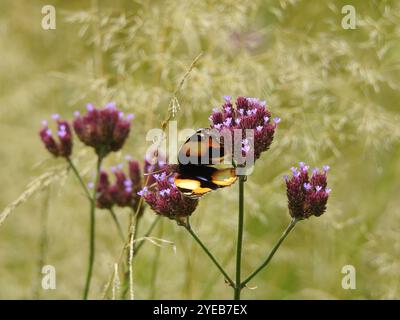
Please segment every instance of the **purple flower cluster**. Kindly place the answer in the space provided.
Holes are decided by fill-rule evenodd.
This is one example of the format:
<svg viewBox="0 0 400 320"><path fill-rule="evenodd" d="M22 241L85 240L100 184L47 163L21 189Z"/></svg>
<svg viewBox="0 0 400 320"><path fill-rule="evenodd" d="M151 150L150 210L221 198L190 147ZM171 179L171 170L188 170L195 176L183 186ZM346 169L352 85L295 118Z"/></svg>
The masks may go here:
<svg viewBox="0 0 400 320"><path fill-rule="evenodd" d="M234 137L233 133L235 129L242 129L242 139L241 144L242 154L245 155L250 152L254 152L254 159L258 159L263 151L267 151L272 142L277 125L281 120L278 118L271 119L271 113L266 107L266 102L256 98L240 97L237 98L234 107L231 101L231 97L225 95L224 99L225 101L221 109L215 108L209 118L211 122L211 128L215 129L221 132L228 129L232 134L232 140ZM250 150L252 145L246 136L246 129L254 130L254 150Z"/></svg>
<svg viewBox="0 0 400 320"><path fill-rule="evenodd" d="M130 207L136 210L139 197L137 193L141 188L141 172L139 163L134 160L128 160L128 177L123 170L123 165L121 164L116 167L111 167L111 171L115 177L115 183L111 183L107 172L103 170L100 173L99 182L97 188L97 207L109 209L115 205L121 207Z"/></svg>
<svg viewBox="0 0 400 320"><path fill-rule="evenodd" d="M82 117L78 111L74 112L75 118L73 122L73 126L76 133L80 140L85 144L94 148L97 154L102 157L113 151L117 151L121 149L130 132L131 121L134 117L131 113L125 117L122 111L119 111L116 107L114 103L108 103L105 108L99 109L95 108L92 104L88 104L87 107L88 112Z"/></svg>
<svg viewBox="0 0 400 320"><path fill-rule="evenodd" d="M309 176L309 166L300 161L300 168L292 168L292 177L285 176L285 178L287 189L288 205L290 214L293 218L300 219L306 219L313 215L318 216L322 215L326 210L327 203L331 190L327 186L327 173L329 169L329 166L324 166L322 170L314 169L310 179Z"/></svg>
<svg viewBox="0 0 400 320"><path fill-rule="evenodd" d="M51 117L57 122L57 142L53 135L51 130L48 126L48 121L42 121L43 128L39 132L40 137L45 146L48 151L56 157L60 156L67 158L71 156L73 143L72 138L72 134L68 122L61 120L58 114L56 114Z"/></svg>
<svg viewBox="0 0 400 320"><path fill-rule="evenodd" d="M164 172L152 175L155 180L155 187L149 187L145 186L138 194L144 198L144 199L156 213L178 221L191 215L195 210L198 204L198 200L188 198L182 195L173 182L173 176L169 176Z"/></svg>

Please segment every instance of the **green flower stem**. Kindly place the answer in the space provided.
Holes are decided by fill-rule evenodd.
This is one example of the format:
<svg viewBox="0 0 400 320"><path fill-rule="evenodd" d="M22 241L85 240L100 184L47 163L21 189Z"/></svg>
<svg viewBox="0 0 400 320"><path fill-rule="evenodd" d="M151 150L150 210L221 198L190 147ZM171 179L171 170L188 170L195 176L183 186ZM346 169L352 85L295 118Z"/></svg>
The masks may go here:
<svg viewBox="0 0 400 320"><path fill-rule="evenodd" d="M67 162L68 162L70 167L74 173L79 182L81 186L89 200L92 198L89 191L77 169L70 158L67 158ZM114 222L115 222L117 228L120 236L123 241L125 241L125 239L121 226L115 213L113 209L111 207L110 212L112 217Z"/></svg>
<svg viewBox="0 0 400 320"><path fill-rule="evenodd" d="M234 300L240 300L241 286L240 287L241 279L241 262L242 244L243 236L244 214L244 184L247 176L239 176L239 203L238 226L237 244L236 257L236 284L234 288Z"/></svg>
<svg viewBox="0 0 400 320"><path fill-rule="evenodd" d="M156 295L156 287L157 277L159 269L161 252L161 248L160 246L156 246L155 250L155 254L151 270L150 287L150 293L149 300L154 300ZM153 224L158 222L159 220L160 224L158 238L162 238L163 237L164 227L164 223L162 219L161 221L161 216L157 216ZM144 243L142 240L141 244Z"/></svg>
<svg viewBox="0 0 400 320"><path fill-rule="evenodd" d="M129 239L129 245L128 247L129 249L127 253L128 265L128 285L129 283L128 289L129 287L130 300L134 300L133 279L133 261L135 249L135 243L137 234L138 226L141 217L140 214L140 210L141 204L139 200L139 204L133 216L131 216L130 229L129 236L128 241Z"/></svg>
<svg viewBox="0 0 400 320"><path fill-rule="evenodd" d="M115 212L113 208L110 208L109 210L113 220L115 223L118 230L118 232L122 241L125 241L125 237L120 223Z"/></svg>
<svg viewBox="0 0 400 320"><path fill-rule="evenodd" d="M153 221L152 223L146 232L143 236L145 238L149 237L160 220L161 216L157 216ZM132 258L136 256L141 248L145 242L146 241L141 241L137 243L134 243L134 247L133 254ZM124 283L121 297L125 298L129 288L129 281L127 280ZM127 270L125 274L125 279L129 278L129 270ZM127 258L127 260L126 264L129 265L129 253L128 253ZM137 224L136 227L135 237L134 241L137 237Z"/></svg>
<svg viewBox="0 0 400 320"><path fill-rule="evenodd" d="M96 174L92 197L91 196L90 215L90 228L89 233L90 231L89 254L89 258L87 274L86 280L83 297L84 300L87 300L89 292L92 275L94 261L95 255L95 216L97 192L97 188L102 160L103 158L99 155L97 162Z"/></svg>
<svg viewBox="0 0 400 320"><path fill-rule="evenodd" d="M83 180L76 167L70 158L66 158L66 159L70 167L74 173L79 182L82 187L82 188L86 194L86 195L90 200L91 198L91 196L89 191Z"/></svg>
<svg viewBox="0 0 400 320"><path fill-rule="evenodd" d="M126 242L124 246L123 253L126 248L126 265L127 269L125 273L124 280L124 284L122 293L122 297L125 298L126 294L130 291L130 297L133 298L133 266L132 266L135 253L135 248L134 244L135 244L134 240L136 236L136 229L139 215L142 208L143 201L143 197L140 197L136 207L133 209L133 213L130 216L128 231L128 236ZM148 177L145 184L147 184L149 177Z"/></svg>
<svg viewBox="0 0 400 320"><path fill-rule="evenodd" d="M136 216L135 229L133 240L134 241L133 246L133 254L136 250L137 246L136 247L136 242L139 232L140 229L139 228L141 223L142 217L141 213Z"/></svg>
<svg viewBox="0 0 400 320"><path fill-rule="evenodd" d="M241 283L240 287L241 289L245 287L248 282L252 279L263 269L267 266L280 246L291 231L299 220L297 219L292 219L290 223L278 241L273 248L264 262L251 274Z"/></svg>
<svg viewBox="0 0 400 320"><path fill-rule="evenodd" d="M189 224L189 223L185 224L182 224L189 233L191 234L194 239L208 256L223 275L228 283L229 283L234 289L235 285L233 281L218 262L216 259L202 242L191 228Z"/></svg>

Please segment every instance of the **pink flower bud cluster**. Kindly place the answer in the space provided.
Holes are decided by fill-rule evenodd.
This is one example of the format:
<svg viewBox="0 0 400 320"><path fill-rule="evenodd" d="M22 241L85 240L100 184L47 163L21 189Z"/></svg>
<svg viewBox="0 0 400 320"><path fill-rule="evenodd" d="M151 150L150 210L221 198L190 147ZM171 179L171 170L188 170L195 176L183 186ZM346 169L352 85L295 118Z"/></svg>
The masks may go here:
<svg viewBox="0 0 400 320"><path fill-rule="evenodd" d="M130 131L131 121L134 117L131 113L125 117L122 111L119 111L113 103L110 103L101 109L96 108L90 104L87 105L87 113L81 116L79 112L75 112L75 119L73 122L74 129L79 139L85 144L94 148L97 154L102 157L105 157L108 153L117 151L121 149L128 136Z"/></svg>
<svg viewBox="0 0 400 320"><path fill-rule="evenodd" d="M142 184L140 164L134 160L128 160L128 175L123 170L123 165L121 164L116 167L111 167L111 172L113 173L115 182L113 183L110 182L109 174L105 171L101 169L97 191L97 207L109 209L115 205L121 207L130 207L136 209L139 198L137 193L141 188Z"/></svg>
<svg viewBox="0 0 400 320"><path fill-rule="evenodd" d="M71 155L73 146L72 133L68 122L60 119L59 115L56 114L51 117L57 122L57 131L54 136L52 132L48 125L48 122L44 120L42 123L43 127L39 132L40 137L47 150L56 157L60 156L67 158Z"/></svg>
<svg viewBox="0 0 400 320"><path fill-rule="evenodd" d="M292 177L285 176L285 180L287 188L287 193L289 212L292 217L298 219L306 219L313 215L318 216L322 215L326 210L327 203L331 189L327 188L327 173L329 169L329 166L324 166L322 170L314 169L310 179L308 174L309 167L301 161L300 164L300 168L292 168Z"/></svg>

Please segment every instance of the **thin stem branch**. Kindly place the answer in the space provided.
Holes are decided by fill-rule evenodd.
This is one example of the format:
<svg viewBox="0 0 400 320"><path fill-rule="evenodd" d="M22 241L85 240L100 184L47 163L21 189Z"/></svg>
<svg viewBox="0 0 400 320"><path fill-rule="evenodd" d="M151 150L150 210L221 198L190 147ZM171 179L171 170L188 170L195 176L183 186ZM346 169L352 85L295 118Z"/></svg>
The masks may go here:
<svg viewBox="0 0 400 320"><path fill-rule="evenodd" d="M118 230L118 232L122 241L125 241L125 237L120 223L116 214L113 208L110 208L109 211L116 226Z"/></svg>
<svg viewBox="0 0 400 320"><path fill-rule="evenodd" d="M137 219L140 215L142 208L143 201L143 197L140 197L138 202L136 206L133 211L135 211L130 215L130 219L128 229L128 236L126 241L124 245L123 252L127 249L126 256L126 260L127 270L124 277L124 287L122 295L123 299L126 295L129 289L131 299L132 301L134 297L133 286L133 260L136 251L134 246L136 234L136 230L138 219ZM144 185L147 185L150 177L149 175L146 180Z"/></svg>
<svg viewBox="0 0 400 320"><path fill-rule="evenodd" d="M244 215L244 190L245 176L239 176L239 203L238 226L237 244L236 255L236 285L234 288L234 300L240 300L241 286L240 288L241 278L241 261L242 245L243 237Z"/></svg>
<svg viewBox="0 0 400 320"><path fill-rule="evenodd" d="M241 288L245 287L248 282L252 279L263 269L267 266L282 243L294 227L299 220L295 219L292 219L290 223L282 235L269 254L264 262L251 274L243 281L240 285Z"/></svg>
<svg viewBox="0 0 400 320"><path fill-rule="evenodd" d="M158 223L160 221L161 217L159 214L153 221L146 233L142 236L145 238L149 237L154 229ZM135 255L137 254L139 250L143 245L146 242L144 241L140 241L136 246L136 248L134 254Z"/></svg>
<svg viewBox="0 0 400 320"><path fill-rule="evenodd" d="M135 254L137 246L136 243L137 237L139 233L141 220L142 220L142 216L140 213L137 217L136 215L136 219L135 228L134 237L133 242L134 240L133 246L134 252Z"/></svg>
<svg viewBox="0 0 400 320"><path fill-rule="evenodd" d="M203 292L199 299L200 300L207 300L209 296L213 289L217 279L218 279L219 274L218 272L211 276L209 277L207 283ZM233 257L232 253L234 250L234 248L230 248L232 249L226 250L226 256L223 258L222 263L223 266L228 264Z"/></svg>
<svg viewBox="0 0 400 320"><path fill-rule="evenodd" d="M140 217L140 213L143 201L141 196L139 200L137 205L130 217L128 233L127 246L126 245L127 251L126 257L127 271L125 272L124 283L124 287L122 295L123 299L129 290L131 300L134 300L133 279L133 259L135 255L135 241L137 232L137 228Z"/></svg>
<svg viewBox="0 0 400 320"><path fill-rule="evenodd" d="M138 226L139 220L136 225L136 228L134 242L134 248L132 258L133 258L137 255L139 250L145 242L146 241L135 242L138 234ZM160 220L161 216L157 216L153 221L149 228L143 236L143 238L146 238L150 236L157 224ZM123 290L123 295L121 296L125 297L127 293L129 287L129 283L125 282ZM127 270L125 278L128 279L129 277L129 270ZM127 263L129 266L129 256L128 254Z"/></svg>
<svg viewBox="0 0 400 320"><path fill-rule="evenodd" d="M139 200L138 205L135 212L130 215L130 219L128 231L128 236L121 250L117 263L120 266L125 260L127 270L124 275L123 286L123 290L120 298L124 298L129 288L129 262L133 262L129 260L129 255L131 239L131 235L133 220L134 215L138 214L141 208L142 201ZM112 274L111 274L107 283L105 286L102 297L104 299L106 299L109 290L114 276L114 269ZM133 253L133 258L135 255L135 250ZM126 254L125 256L125 252L127 252Z"/></svg>
<svg viewBox="0 0 400 320"><path fill-rule="evenodd" d="M160 246L156 246L155 250L155 255L153 261L151 272L150 285L150 293L149 300L153 300L155 299L156 291L156 284L159 265L161 253L161 248ZM158 238L163 238L164 226L163 220L161 220L161 224L159 230ZM157 216L156 220L153 223L153 225L159 221L161 216ZM142 243L144 242L139 242Z"/></svg>
<svg viewBox="0 0 400 320"><path fill-rule="evenodd" d="M134 241L136 237L136 232L139 219L139 211L137 211L133 217L133 220L131 226L129 241L128 262L129 282L129 286L130 300L134 300L133 279L133 259L135 250L134 245Z"/></svg>
<svg viewBox="0 0 400 320"><path fill-rule="evenodd" d="M46 190L43 206L41 209L40 220L40 231L41 229L40 235L39 248L38 271L38 279L35 287L35 291L34 296L36 300L40 299L40 293L42 288L41 284L43 275L42 273L42 269L46 262L47 257L49 240L48 237L48 224L50 209L50 201L51 197L52 185L49 185Z"/></svg>
<svg viewBox="0 0 400 320"><path fill-rule="evenodd" d="M182 224L185 228L192 236L194 239L208 256L223 275L228 283L234 288L235 287L235 283L233 281L226 272L216 259L208 249L202 242L198 237L194 231L192 229L189 224Z"/></svg>
<svg viewBox="0 0 400 320"><path fill-rule="evenodd" d="M100 156L98 156L95 182L93 188L93 193L91 198L90 207L90 227L89 234L90 232L89 253L89 258L87 274L86 280L83 297L84 300L87 300L89 292L92 275L94 261L95 255L95 214L96 208L97 192L97 188L102 160L103 158Z"/></svg>
<svg viewBox="0 0 400 320"><path fill-rule="evenodd" d="M79 182L82 187L82 188L86 194L86 195L90 200L91 198L91 196L89 191L83 180L76 167L70 158L66 158L66 159L69 165Z"/></svg>
<svg viewBox="0 0 400 320"><path fill-rule="evenodd" d="M68 162L70 167L74 173L86 195L91 202L91 195L80 174L76 167L70 158L67 158L67 162ZM125 241L124 233L123 232L121 226L115 213L113 209L109 209L114 222L115 223L118 230L120 236L123 241Z"/></svg>

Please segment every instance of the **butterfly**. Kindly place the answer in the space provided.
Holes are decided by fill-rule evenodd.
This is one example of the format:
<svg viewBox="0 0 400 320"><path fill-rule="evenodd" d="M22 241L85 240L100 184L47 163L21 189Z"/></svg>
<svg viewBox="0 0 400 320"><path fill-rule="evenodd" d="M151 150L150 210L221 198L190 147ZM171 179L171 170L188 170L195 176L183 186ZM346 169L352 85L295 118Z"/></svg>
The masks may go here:
<svg viewBox="0 0 400 320"><path fill-rule="evenodd" d="M188 138L181 148L178 153L178 163L174 179L174 183L180 192L185 196L194 199L200 198L201 196L214 190L232 185L237 179L236 170L230 160L231 155L220 141L220 139L212 129L199 129L195 134Z"/></svg>

